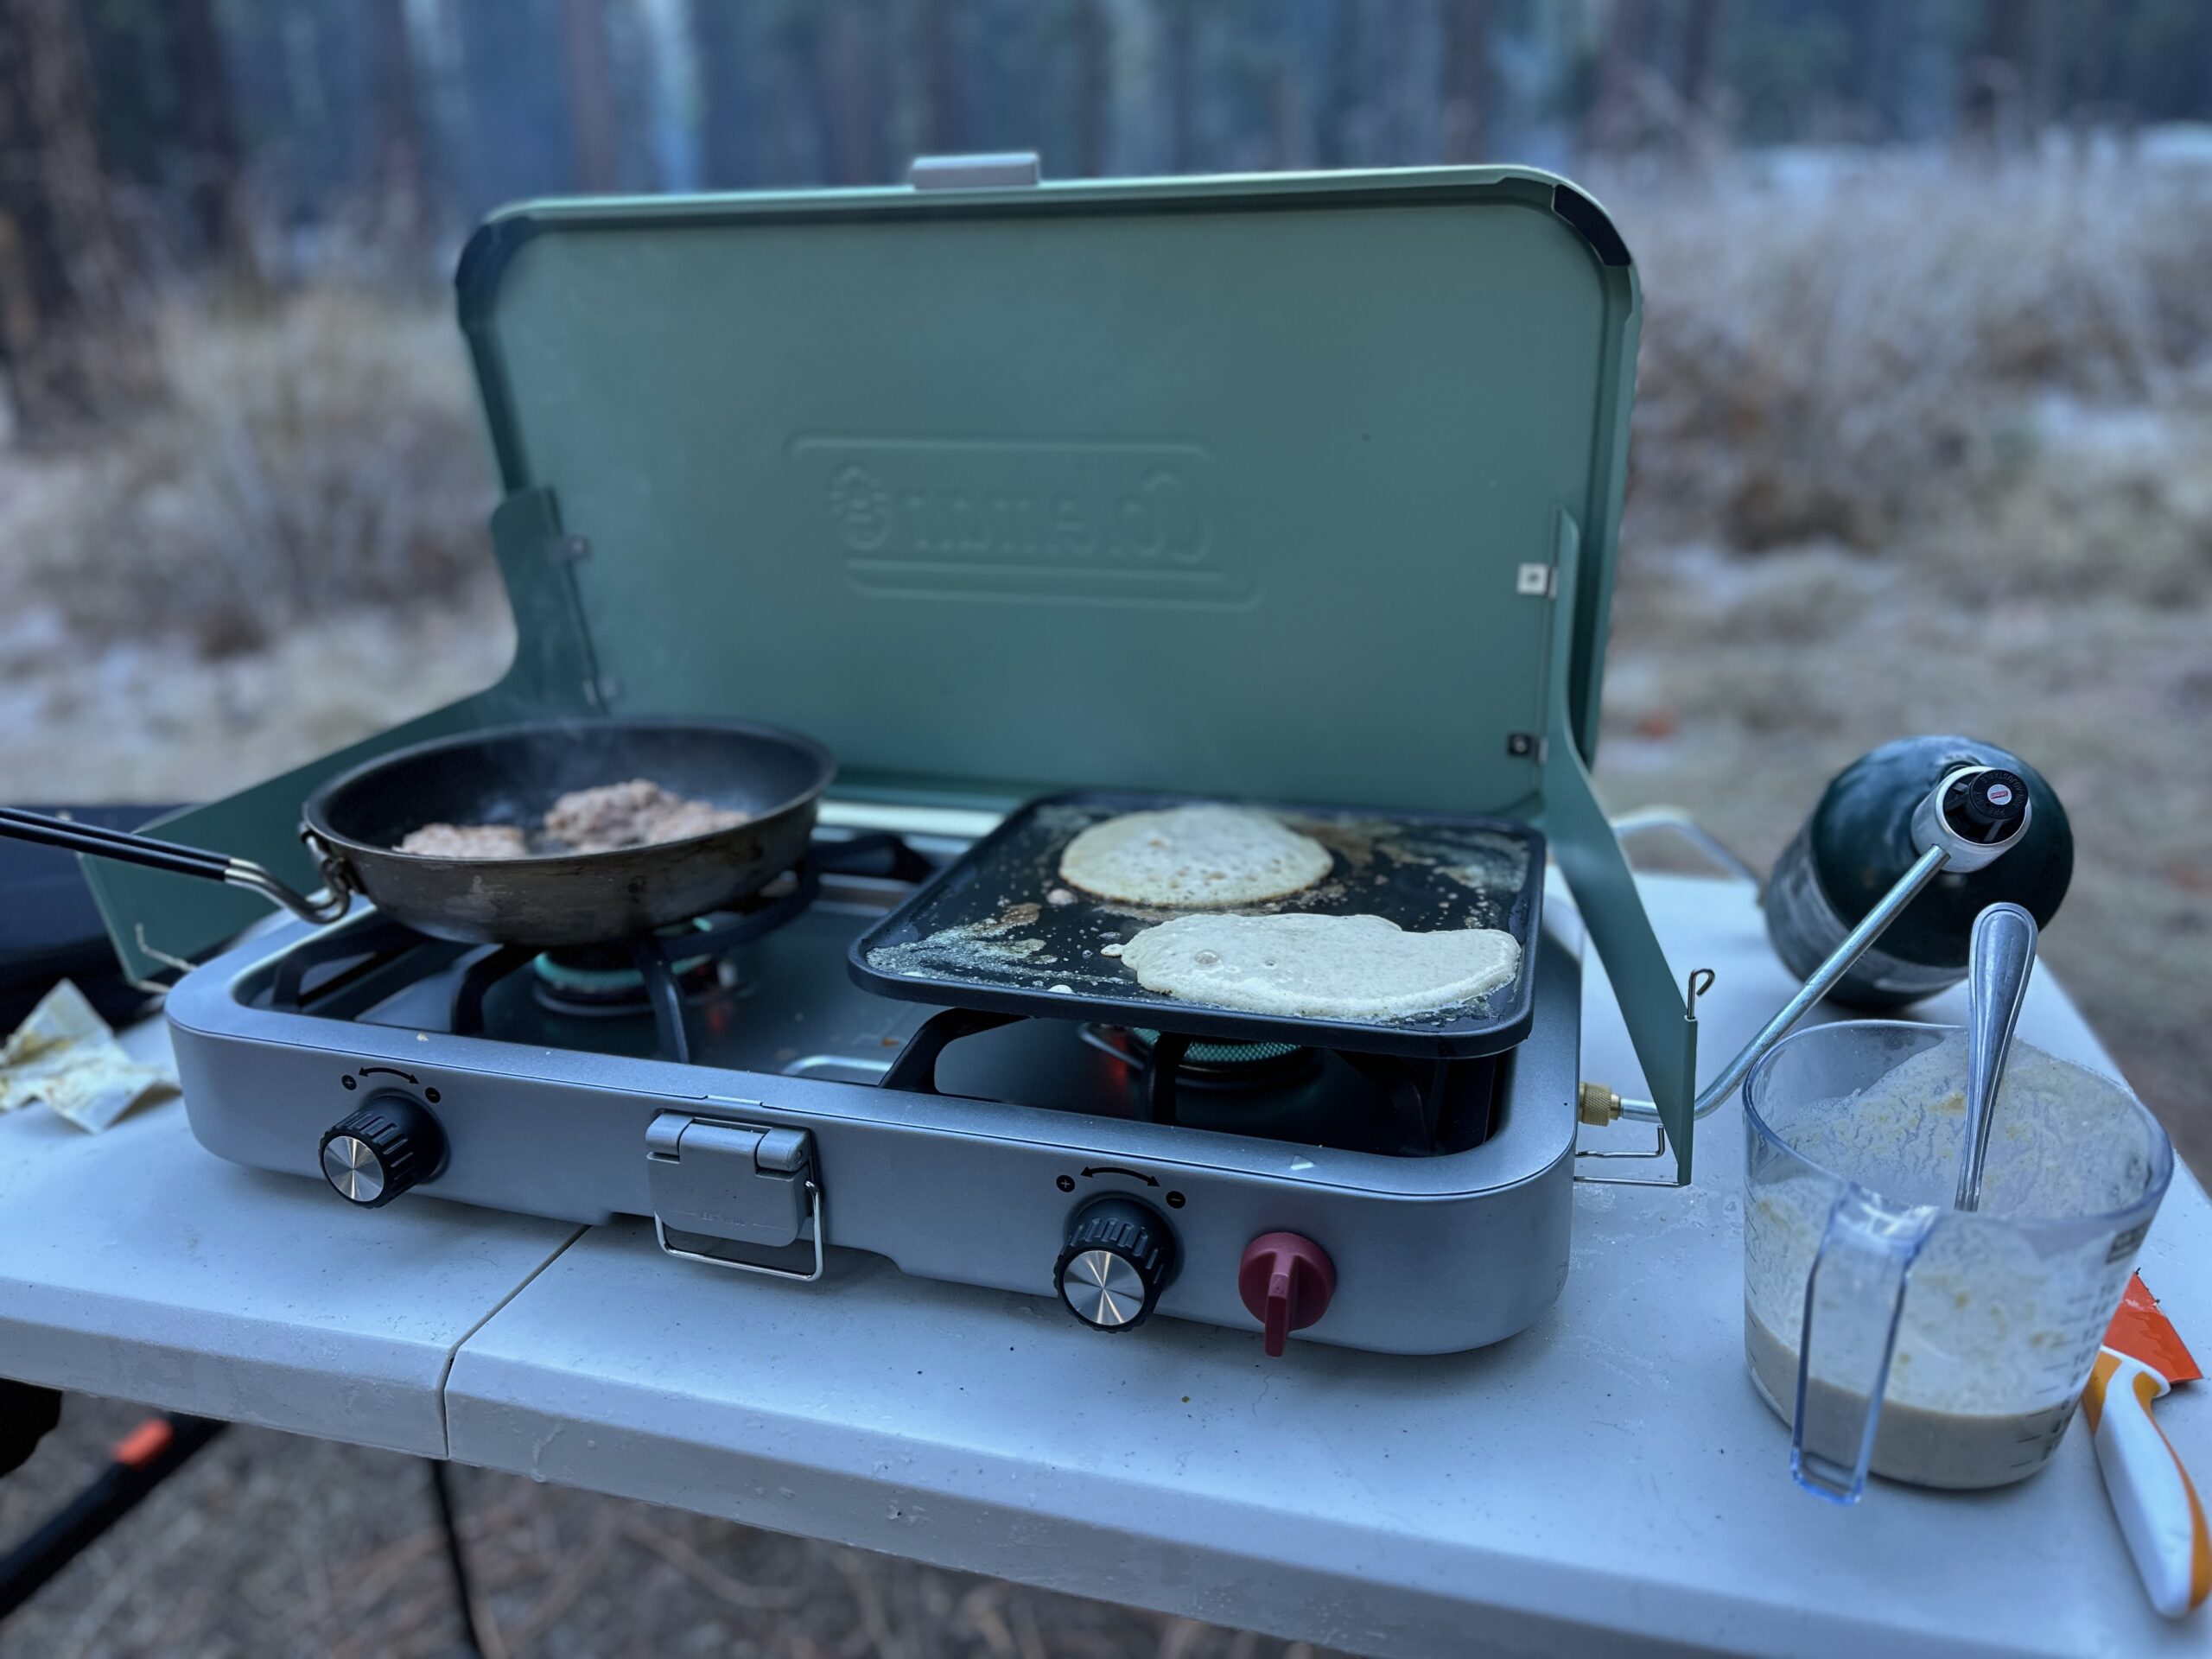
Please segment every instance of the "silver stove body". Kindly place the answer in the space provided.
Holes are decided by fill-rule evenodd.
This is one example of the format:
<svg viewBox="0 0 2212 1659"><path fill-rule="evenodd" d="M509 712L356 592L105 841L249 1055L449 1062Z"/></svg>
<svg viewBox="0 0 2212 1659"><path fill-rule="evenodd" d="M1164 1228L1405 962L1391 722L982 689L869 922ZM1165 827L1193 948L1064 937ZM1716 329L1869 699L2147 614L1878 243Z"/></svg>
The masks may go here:
<svg viewBox="0 0 2212 1659"><path fill-rule="evenodd" d="M1287 1230L1319 1243L1337 1265L1338 1289L1325 1317L1296 1338L1384 1352L1447 1352L1485 1345L1525 1329L1556 1299L1567 1271L1579 1052L1581 932L1572 913L1547 913L1539 949L1533 1034L1497 1060L1491 1135L1469 1150L1402 1157L1113 1115L1115 1063L1060 1022L1030 1021L963 1039L944 1051L938 1095L887 1090L876 1081L931 1009L870 995L847 977L846 947L908 888L869 878L827 878L814 906L734 957L734 982L695 1009L692 1064L653 1058L650 1019L550 1015L534 1003L524 974L486 999L481 1036L447 1029L454 946L363 970L299 1013L270 1005L279 961L304 941L377 924L372 913L317 932L296 923L247 940L183 978L167 1005L192 1128L208 1150L243 1165L321 1179L323 1134L367 1100L397 1098L435 1119L443 1156L415 1194L586 1224L647 1216L671 1255L810 1279L828 1249L874 1251L915 1275L1047 1296L1072 1212L1103 1194L1127 1193L1163 1210L1175 1236L1177 1270L1158 1302L1160 1314L1255 1331L1237 1288L1239 1259L1255 1236Z"/></svg>

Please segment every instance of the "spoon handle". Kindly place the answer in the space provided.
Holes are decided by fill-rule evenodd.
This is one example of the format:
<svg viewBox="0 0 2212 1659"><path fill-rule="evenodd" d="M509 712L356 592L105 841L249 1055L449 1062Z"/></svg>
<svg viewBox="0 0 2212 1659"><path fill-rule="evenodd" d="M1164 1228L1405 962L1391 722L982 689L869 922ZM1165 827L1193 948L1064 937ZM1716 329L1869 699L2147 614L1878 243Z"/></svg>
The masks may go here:
<svg viewBox="0 0 2212 1659"><path fill-rule="evenodd" d="M2037 950L2038 929L2031 913L2017 904L1997 902L1980 912L1972 930L1968 975L1969 1001L1967 1108L1968 1137L1960 1173L1955 1206L1961 1211L1977 1211L1993 1112Z"/></svg>

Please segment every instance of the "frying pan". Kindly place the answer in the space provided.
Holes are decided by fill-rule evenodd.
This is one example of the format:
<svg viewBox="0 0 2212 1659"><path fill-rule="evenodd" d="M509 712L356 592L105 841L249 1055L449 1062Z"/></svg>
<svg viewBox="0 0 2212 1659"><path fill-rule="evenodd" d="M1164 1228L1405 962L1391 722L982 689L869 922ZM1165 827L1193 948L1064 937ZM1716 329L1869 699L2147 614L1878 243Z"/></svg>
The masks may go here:
<svg viewBox="0 0 2212 1659"><path fill-rule="evenodd" d="M327 780L303 804L302 837L319 861L327 893L306 897L256 863L215 852L0 807L0 836L244 887L317 925L336 920L358 893L385 915L432 938L545 949L628 938L724 906L766 885L804 853L835 761L817 742L790 731L741 721L635 718L521 725L444 738L397 750ZM401 853L397 843L424 823L510 824L531 830L561 794L643 778L682 796L750 814L746 823L679 840L603 852L554 852L505 859L468 859Z"/></svg>

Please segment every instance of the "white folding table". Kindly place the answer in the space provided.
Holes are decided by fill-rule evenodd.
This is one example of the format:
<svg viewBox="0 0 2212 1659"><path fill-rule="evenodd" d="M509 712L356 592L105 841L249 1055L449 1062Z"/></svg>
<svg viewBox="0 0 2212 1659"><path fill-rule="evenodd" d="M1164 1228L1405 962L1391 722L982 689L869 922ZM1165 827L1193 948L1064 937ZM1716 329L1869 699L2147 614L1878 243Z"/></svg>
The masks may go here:
<svg viewBox="0 0 2212 1659"><path fill-rule="evenodd" d="M642 1223L580 1230L411 1198L380 1212L353 1211L311 1182L238 1171L200 1151L174 1103L91 1138L37 1111L0 1120L0 1375L494 1467L1073 1592L1381 1655L1662 1652L2125 1655L2212 1652L2212 1624L2158 1620L2143 1599L2078 1427L2031 1482L1985 1495L1939 1495L1878 1482L1847 1510L1806 1497L1789 1481L1787 1433L1751 1390L1741 1361L1740 1116L1728 1105L1702 1124L1692 1187L1579 1186L1571 1272L1558 1305L1529 1332L1487 1351L1433 1359L1372 1357L1301 1342L1269 1361L1252 1334L1157 1321L1121 1337L1081 1328L1051 1300L930 1283L841 1252L824 1281L805 1287L664 1259ZM1706 1067L1715 1070L1793 988L1767 948L1748 886L1650 875L1645 898L1677 970L1711 966L1719 977L1699 1010ZM2212 1205L2180 1171L2140 1262L2183 1334L2212 1351ZM1583 1075L1636 1094L1642 1080L1595 957L1586 963ZM2021 1027L2027 1041L2089 1065L2111 1065L2059 986L2039 972ZM2212 1402L2200 1387L2159 1402L2159 1422L2199 1475L2212 1479ZM1482 1262L1408 1262L1408 1274L1480 1274ZM1960 1017L1956 991L1918 1010L1932 1020ZM1601 1132L1628 1150L1637 1128Z"/></svg>

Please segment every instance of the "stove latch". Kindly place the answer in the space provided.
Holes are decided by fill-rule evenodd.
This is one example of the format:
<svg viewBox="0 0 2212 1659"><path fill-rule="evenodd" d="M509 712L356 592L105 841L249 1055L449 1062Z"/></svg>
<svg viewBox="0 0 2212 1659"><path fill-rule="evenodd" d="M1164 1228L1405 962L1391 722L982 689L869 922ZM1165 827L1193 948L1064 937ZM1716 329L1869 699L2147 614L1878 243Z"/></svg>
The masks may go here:
<svg viewBox="0 0 2212 1659"><path fill-rule="evenodd" d="M821 1191L810 1131L748 1124L671 1111L659 1113L648 1128L646 1161L658 1243L666 1254L685 1259L804 1281L821 1278L825 1261Z"/></svg>

